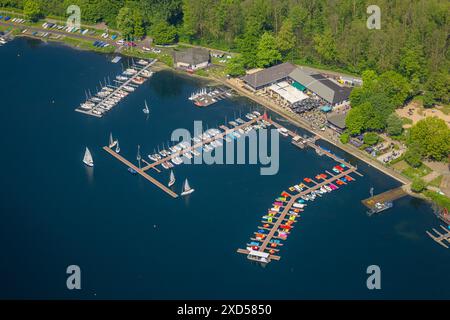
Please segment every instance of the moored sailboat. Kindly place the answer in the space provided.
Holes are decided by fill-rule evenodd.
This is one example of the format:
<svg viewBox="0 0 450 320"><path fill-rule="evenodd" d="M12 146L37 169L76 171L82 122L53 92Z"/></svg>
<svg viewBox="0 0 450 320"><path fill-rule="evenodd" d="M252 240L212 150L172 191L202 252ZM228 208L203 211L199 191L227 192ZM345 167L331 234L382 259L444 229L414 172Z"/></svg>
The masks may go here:
<svg viewBox="0 0 450 320"><path fill-rule="evenodd" d="M109 148L112 148L116 146L117 141L114 141L112 134L113 133L110 133L109 140Z"/></svg>
<svg viewBox="0 0 450 320"><path fill-rule="evenodd" d="M120 151L119 140L116 140L116 147L115 151L116 153L120 153Z"/></svg>
<svg viewBox="0 0 450 320"><path fill-rule="evenodd" d="M175 183L176 180L173 172L171 169L170 176L170 180L168 184L169 188L170 187Z"/></svg>
<svg viewBox="0 0 450 320"><path fill-rule="evenodd" d="M85 155L84 153L83 164L84 162L87 166L92 167L94 166L94 164L92 156L88 148L86 146Z"/></svg>

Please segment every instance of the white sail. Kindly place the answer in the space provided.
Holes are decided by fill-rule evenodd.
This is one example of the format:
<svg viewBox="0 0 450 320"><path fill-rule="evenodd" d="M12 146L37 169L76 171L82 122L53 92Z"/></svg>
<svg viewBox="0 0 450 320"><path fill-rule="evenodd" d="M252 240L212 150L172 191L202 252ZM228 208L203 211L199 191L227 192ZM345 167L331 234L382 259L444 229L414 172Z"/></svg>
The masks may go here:
<svg viewBox="0 0 450 320"><path fill-rule="evenodd" d="M83 162L87 165L91 167L93 167L94 164L92 156L88 148L86 147L85 153L84 155Z"/></svg>
<svg viewBox="0 0 450 320"><path fill-rule="evenodd" d="M145 114L149 114L149 109L147 103L147 101L145 101L145 109L144 107L143 111Z"/></svg>
<svg viewBox="0 0 450 320"><path fill-rule="evenodd" d="M187 179L186 178L183 188L183 190L181 194L182 196L190 194L195 191L195 190L190 187Z"/></svg>
<svg viewBox="0 0 450 320"><path fill-rule="evenodd" d="M120 153L120 151L119 140L117 140L115 141L116 145L116 151L115 149L116 153Z"/></svg>
<svg viewBox="0 0 450 320"><path fill-rule="evenodd" d="M113 133L110 133L109 142L109 148L113 148L116 144L117 141L114 141L112 134Z"/></svg>
<svg viewBox="0 0 450 320"><path fill-rule="evenodd" d="M138 145L137 158L138 162L139 161L143 158L141 158L140 149L140 145Z"/></svg>
<svg viewBox="0 0 450 320"><path fill-rule="evenodd" d="M176 180L173 172L171 169L170 176L170 180L168 184L169 188L170 187L175 183Z"/></svg>

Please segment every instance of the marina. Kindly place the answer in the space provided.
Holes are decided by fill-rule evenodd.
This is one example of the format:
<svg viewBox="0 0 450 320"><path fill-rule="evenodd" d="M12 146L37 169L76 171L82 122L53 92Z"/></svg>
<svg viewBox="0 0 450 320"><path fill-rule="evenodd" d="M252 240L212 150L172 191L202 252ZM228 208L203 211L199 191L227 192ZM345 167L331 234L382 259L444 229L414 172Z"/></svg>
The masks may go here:
<svg viewBox="0 0 450 320"><path fill-rule="evenodd" d="M246 249L237 249L238 253L247 255L247 259L261 263L266 264L274 260L280 260L277 247L282 245L281 241L286 240L294 226L292 225L297 222L308 203L314 201L317 197L321 197L325 194L337 190L341 186L355 180L349 174L357 172L355 167L347 167L343 164L339 165L340 173L335 175L330 174L330 176L323 174L317 176L324 181L318 182L310 178L305 178L302 183L290 188L290 190L298 192L294 195L285 191L281 193L272 205L267 214L263 216L262 220L263 226L258 227L258 231L254 233L255 237L247 245Z"/></svg>
<svg viewBox="0 0 450 320"><path fill-rule="evenodd" d="M103 149L127 166L133 169L133 173L139 174L159 188L174 198L179 197L175 192L156 179L150 176L146 171L153 169L160 174L161 168L167 170L172 168L176 165L181 165L184 161L181 157L188 160L192 159L193 157L200 156L202 152L210 152L215 148L224 145L220 141L230 136L234 133L245 128L251 128L257 121L261 125L265 124L266 126L270 125L266 113L262 115L258 112L254 112L252 119L246 122L245 121L231 129L225 126L221 126L222 131L215 129L210 129L205 132L199 137L193 138L193 144L185 143L181 143L168 149L173 151L162 150L157 154L147 156L155 162L150 163L142 159L139 146L137 159L140 165L136 166L113 150L112 139L111 137L109 146L102 147ZM186 180L184 184L182 195L187 195L193 192ZM173 186L175 179L171 169L171 178L169 183L169 187ZM141 160L146 165L141 168Z"/></svg>
<svg viewBox="0 0 450 320"><path fill-rule="evenodd" d="M93 96L89 93L86 93L86 101L80 104L80 105L75 111L92 116L100 118L101 117L115 106L123 99L133 92L149 78L154 74L150 69L157 61L156 59L151 61L141 59L136 63L134 63L113 80L114 84L109 83L108 85L105 79L105 85L100 84L102 89Z"/></svg>

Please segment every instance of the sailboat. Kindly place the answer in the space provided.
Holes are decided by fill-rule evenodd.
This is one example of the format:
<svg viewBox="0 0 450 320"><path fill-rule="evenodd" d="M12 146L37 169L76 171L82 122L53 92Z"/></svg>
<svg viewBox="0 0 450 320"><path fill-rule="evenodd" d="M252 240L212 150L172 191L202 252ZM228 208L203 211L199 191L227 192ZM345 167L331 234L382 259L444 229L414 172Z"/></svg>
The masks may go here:
<svg viewBox="0 0 450 320"><path fill-rule="evenodd" d="M92 156L88 148L86 147L85 153L84 156L83 161L87 166L92 167L94 166L94 164Z"/></svg>
<svg viewBox="0 0 450 320"><path fill-rule="evenodd" d="M114 141L116 142L116 147L115 151L116 153L120 153L120 151L119 140Z"/></svg>
<svg viewBox="0 0 450 320"><path fill-rule="evenodd" d="M145 101L145 109L144 107L143 111L145 114L149 114L149 109L147 103L147 101Z"/></svg>
<svg viewBox="0 0 450 320"><path fill-rule="evenodd" d="M195 190L189 186L188 180L186 178L183 188L183 192L182 190L181 196L182 196L188 195L194 192Z"/></svg>
<svg viewBox="0 0 450 320"><path fill-rule="evenodd" d="M114 141L112 134L113 133L110 133L109 142L109 148L114 148L112 147L116 146L117 141Z"/></svg>
<svg viewBox="0 0 450 320"><path fill-rule="evenodd" d="M173 172L171 169L170 176L170 180L168 184L169 188L170 187L175 183L176 180Z"/></svg>

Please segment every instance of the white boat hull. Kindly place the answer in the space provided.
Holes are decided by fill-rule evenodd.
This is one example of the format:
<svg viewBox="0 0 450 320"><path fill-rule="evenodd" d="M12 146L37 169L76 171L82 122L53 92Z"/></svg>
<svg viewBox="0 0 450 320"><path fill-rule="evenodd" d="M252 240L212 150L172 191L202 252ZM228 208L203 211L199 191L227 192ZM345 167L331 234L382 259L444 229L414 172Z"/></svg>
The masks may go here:
<svg viewBox="0 0 450 320"><path fill-rule="evenodd" d="M194 192L195 190L196 189L191 189L187 191L181 193L181 196L185 196L190 194Z"/></svg>

